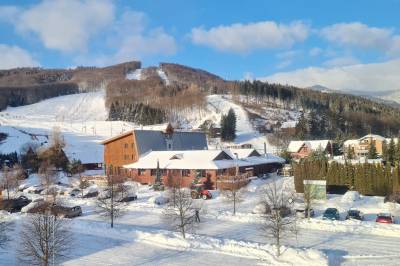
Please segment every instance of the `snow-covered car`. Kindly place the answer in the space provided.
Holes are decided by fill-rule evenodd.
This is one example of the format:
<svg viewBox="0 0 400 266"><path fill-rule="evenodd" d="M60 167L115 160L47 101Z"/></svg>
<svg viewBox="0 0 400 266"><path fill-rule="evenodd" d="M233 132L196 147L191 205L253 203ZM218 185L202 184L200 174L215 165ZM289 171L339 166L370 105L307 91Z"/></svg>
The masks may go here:
<svg viewBox="0 0 400 266"><path fill-rule="evenodd" d="M105 189L100 191L98 195L98 198L101 199L107 199L111 198L111 190L107 188Z"/></svg>
<svg viewBox="0 0 400 266"><path fill-rule="evenodd" d="M166 197L162 195L159 196L151 198L151 202L152 200L155 204L159 205L163 205L169 202L169 199Z"/></svg>
<svg viewBox="0 0 400 266"><path fill-rule="evenodd" d="M40 194L44 189L45 188L41 185L33 185L35 186L31 186L24 190L24 192L34 194Z"/></svg>
<svg viewBox="0 0 400 266"><path fill-rule="evenodd" d="M307 210L309 209L303 208L299 208L295 210L296 214L297 217L302 218L308 218L308 213L310 213L310 218L315 216L315 213L313 209L311 207L309 211Z"/></svg>
<svg viewBox="0 0 400 266"><path fill-rule="evenodd" d="M56 216L64 218L72 218L77 217L82 215L82 210L80 206L68 207L57 205L56 205L51 208L52 215L53 214Z"/></svg>

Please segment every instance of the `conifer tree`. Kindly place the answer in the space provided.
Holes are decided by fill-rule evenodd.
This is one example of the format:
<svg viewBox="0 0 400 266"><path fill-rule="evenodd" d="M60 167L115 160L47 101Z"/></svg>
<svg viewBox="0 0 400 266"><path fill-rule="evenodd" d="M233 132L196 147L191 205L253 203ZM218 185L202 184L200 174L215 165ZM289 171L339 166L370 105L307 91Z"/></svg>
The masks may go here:
<svg viewBox="0 0 400 266"><path fill-rule="evenodd" d="M375 143L373 142L371 142L368 153L368 159L377 159L378 156Z"/></svg>

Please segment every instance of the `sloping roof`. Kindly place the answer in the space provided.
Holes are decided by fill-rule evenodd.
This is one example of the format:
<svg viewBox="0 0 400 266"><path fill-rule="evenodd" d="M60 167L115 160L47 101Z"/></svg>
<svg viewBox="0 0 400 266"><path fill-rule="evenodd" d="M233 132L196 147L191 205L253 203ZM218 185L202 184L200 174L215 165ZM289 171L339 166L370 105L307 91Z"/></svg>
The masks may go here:
<svg viewBox="0 0 400 266"><path fill-rule="evenodd" d="M137 162L124 166L125 168L142 169L156 169L157 165L157 161L159 161L159 165L161 169L220 169L232 167L234 166L233 161L233 157L228 160L215 160L220 154L225 152L221 150L191 150L189 151L152 151L146 154L137 161Z"/></svg>
<svg viewBox="0 0 400 266"><path fill-rule="evenodd" d="M383 141L385 140L385 138L379 135L373 134L369 134L359 139L360 140L366 139L367 138L371 138Z"/></svg>
<svg viewBox="0 0 400 266"><path fill-rule="evenodd" d="M346 147L352 145L356 145L360 142L359 141L358 139L349 139L351 140L346 140L343 145Z"/></svg>
<svg viewBox="0 0 400 266"><path fill-rule="evenodd" d="M298 152L303 145L307 145L312 151L317 151L321 150L324 151L327 147L330 141L331 140L310 140L308 141L291 141L288 147L288 152L294 153Z"/></svg>
<svg viewBox="0 0 400 266"><path fill-rule="evenodd" d="M287 151L288 149L288 152L294 153L299 151L302 146L303 146L305 142L303 141L291 141L289 145Z"/></svg>
<svg viewBox="0 0 400 266"><path fill-rule="evenodd" d="M330 141L328 140L313 140L311 141L307 141L306 144L310 147L312 151L323 151L327 148Z"/></svg>
<svg viewBox="0 0 400 266"><path fill-rule="evenodd" d="M104 145L106 144L121 138L129 135L133 133L133 130L129 130L131 131L128 131L113 137L105 140L99 143Z"/></svg>
<svg viewBox="0 0 400 266"><path fill-rule="evenodd" d="M164 151L168 150L167 145L167 136L164 132L160 131L148 130L134 130L135 138L139 152L139 156L144 154L150 151ZM208 149L206 135L202 132L189 132L175 131L172 135L171 139L172 149L176 151L183 150L204 150Z"/></svg>
<svg viewBox="0 0 400 266"><path fill-rule="evenodd" d="M237 166L244 167L272 163L284 163L285 160L277 156L272 155L256 157L252 156L244 159L237 160L231 157L228 152L221 150L190 150L188 151L151 151L140 158L137 162L124 166L125 168L136 169L156 169L158 160L160 169L197 169L212 170L232 168ZM227 158L229 159L216 159L221 157Z"/></svg>
<svg viewBox="0 0 400 266"><path fill-rule="evenodd" d="M226 151L232 158L236 158L235 152L237 155L238 153L238 158L241 159L253 156L261 156L261 155L257 150L253 149L230 149Z"/></svg>

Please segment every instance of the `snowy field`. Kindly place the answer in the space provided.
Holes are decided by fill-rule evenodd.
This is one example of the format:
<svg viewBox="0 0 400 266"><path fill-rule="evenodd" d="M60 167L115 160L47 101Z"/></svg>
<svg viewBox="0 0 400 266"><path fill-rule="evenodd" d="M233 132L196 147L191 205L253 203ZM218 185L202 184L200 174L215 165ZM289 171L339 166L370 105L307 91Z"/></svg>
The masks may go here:
<svg viewBox="0 0 400 266"><path fill-rule="evenodd" d="M57 97L39 102L35 104L12 108L10 107L0 113L0 132L8 133L9 137L0 145L0 153L18 152L27 142L34 142L40 145L47 143L49 135L55 126L60 129L66 142L66 152L69 158L79 159L84 163L92 163L103 162L103 147L99 142L103 140L135 128L162 130L166 128L166 124L142 127L133 123L118 121L106 121L108 114L105 105L105 98L104 91L83 93ZM184 114L186 118L185 124L189 128L196 128L209 118L219 125L222 114L226 114L230 107L234 109L238 118L238 128L236 144L251 143L258 149L262 149L266 138L260 135L253 129L244 109L221 95L213 95L208 97L207 110L199 110Z"/></svg>
<svg viewBox="0 0 400 266"><path fill-rule="evenodd" d="M95 199L84 199L60 196L68 206L80 205L83 209L83 216L68 221L74 236L73 250L63 261L62 265L399 265L400 256L398 251L400 247L400 224L378 224L373 221L374 215L379 212L392 212L399 223L399 212L390 203L384 204L382 197L360 197L354 201L353 197L330 195L326 201L319 201L314 206L316 217L309 220L299 220L298 225L300 229L297 238L293 235L284 239L284 254L278 258L273 254L273 240L261 230L262 220L260 215L253 213L254 208L260 200L261 188L271 180L254 179L245 189L244 200L239 203L236 215L232 215L232 203L227 201L215 191L211 200L196 200L201 209L201 221L185 240L168 225L163 214L163 207L155 204L153 200L164 192L153 192L148 186L139 186L137 201L126 204L124 213L117 221L114 229L110 229L106 220L97 214ZM1 261L7 265L17 264L15 251L19 241L13 241L0 254ZM366 214L366 222L344 221L344 215L348 208L358 208ZM341 221L326 221L321 218L323 210L328 207L335 207L339 209L342 217ZM15 222L14 236L18 236L19 227L27 214L12 214L5 217ZM288 186L293 186L293 178L278 178L279 183ZM295 204L302 204L300 194ZM25 194L29 197L39 197L32 194Z"/></svg>

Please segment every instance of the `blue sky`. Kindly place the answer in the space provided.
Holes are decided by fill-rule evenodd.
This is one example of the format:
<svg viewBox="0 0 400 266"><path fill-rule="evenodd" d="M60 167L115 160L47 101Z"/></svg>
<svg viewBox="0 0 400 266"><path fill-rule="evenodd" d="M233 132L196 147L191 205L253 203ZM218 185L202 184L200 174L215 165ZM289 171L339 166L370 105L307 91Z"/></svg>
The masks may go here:
<svg viewBox="0 0 400 266"><path fill-rule="evenodd" d="M313 71L331 71L338 68L351 69L355 65L384 64L396 62L400 56L400 0L374 1L313 1L309 0L297 1L232 1L224 0L214 1L164 0L116 1L68 0L58 1L11 1L1 0L0 5L0 59L0 68L30 65L39 65L43 67L70 67L78 65L105 65L132 60L141 60L145 66L157 64L161 61L178 63L204 69L228 79L242 79L246 77L268 77L277 82L298 82L298 76L302 75L312 67ZM329 85L326 77L313 82ZM283 76L275 73L291 73ZM306 73L312 77L316 73Z"/></svg>

